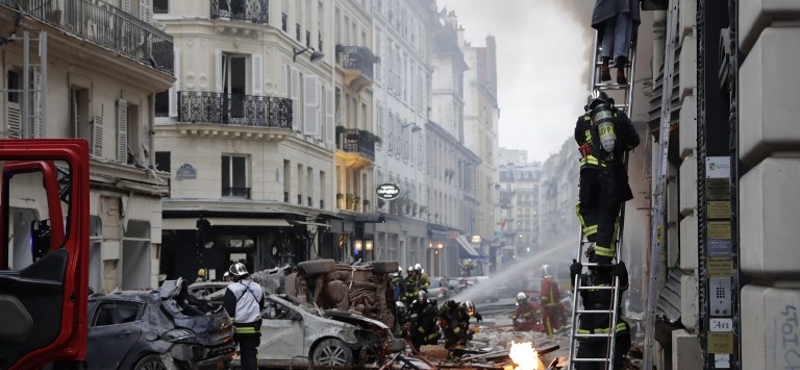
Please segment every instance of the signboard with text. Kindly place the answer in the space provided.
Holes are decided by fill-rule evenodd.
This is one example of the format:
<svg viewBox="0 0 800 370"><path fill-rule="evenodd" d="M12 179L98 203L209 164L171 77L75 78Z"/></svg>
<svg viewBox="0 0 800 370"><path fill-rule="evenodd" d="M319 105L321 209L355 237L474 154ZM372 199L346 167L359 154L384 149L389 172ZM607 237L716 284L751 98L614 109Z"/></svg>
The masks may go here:
<svg viewBox="0 0 800 370"><path fill-rule="evenodd" d="M393 200L399 197L401 193L400 188L396 184L388 183L383 183L385 184L378 185L376 189L376 194L378 198L385 200Z"/></svg>

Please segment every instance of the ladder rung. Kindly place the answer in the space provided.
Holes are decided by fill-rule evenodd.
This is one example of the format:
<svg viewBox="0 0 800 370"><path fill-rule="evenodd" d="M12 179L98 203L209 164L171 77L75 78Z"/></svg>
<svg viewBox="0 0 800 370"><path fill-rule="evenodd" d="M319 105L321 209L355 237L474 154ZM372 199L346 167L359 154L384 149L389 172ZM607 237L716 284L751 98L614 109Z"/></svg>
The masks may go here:
<svg viewBox="0 0 800 370"><path fill-rule="evenodd" d="M595 89L600 90L624 90L628 89L630 85L628 84L621 84L612 83L608 84L597 84L595 85Z"/></svg>
<svg viewBox="0 0 800 370"><path fill-rule="evenodd" d="M614 310L579 310L576 312L580 313L597 314L610 314L614 312Z"/></svg>
<svg viewBox="0 0 800 370"><path fill-rule="evenodd" d="M612 336L609 334L587 334L577 333L573 336L576 338L609 338Z"/></svg>
<svg viewBox="0 0 800 370"><path fill-rule="evenodd" d="M582 290L612 290L615 288L612 286L580 286L579 289Z"/></svg>
<svg viewBox="0 0 800 370"><path fill-rule="evenodd" d="M573 362L606 362L610 361L609 359L605 358L573 358Z"/></svg>

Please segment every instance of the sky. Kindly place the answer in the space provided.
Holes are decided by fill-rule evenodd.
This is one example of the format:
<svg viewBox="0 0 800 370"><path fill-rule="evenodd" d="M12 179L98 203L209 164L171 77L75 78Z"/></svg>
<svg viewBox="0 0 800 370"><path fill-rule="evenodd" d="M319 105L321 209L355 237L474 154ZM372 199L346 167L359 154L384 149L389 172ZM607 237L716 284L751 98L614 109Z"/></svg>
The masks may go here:
<svg viewBox="0 0 800 370"><path fill-rule="evenodd" d="M583 113L583 106L588 93L590 53L594 35L589 25L594 1L586 0L437 0L437 7L455 11L460 25L465 29L465 39L475 46L484 46L486 35L495 35L497 44L499 123L499 146L506 148L528 150L528 161L543 161L559 150L561 146L573 133L577 116Z"/></svg>

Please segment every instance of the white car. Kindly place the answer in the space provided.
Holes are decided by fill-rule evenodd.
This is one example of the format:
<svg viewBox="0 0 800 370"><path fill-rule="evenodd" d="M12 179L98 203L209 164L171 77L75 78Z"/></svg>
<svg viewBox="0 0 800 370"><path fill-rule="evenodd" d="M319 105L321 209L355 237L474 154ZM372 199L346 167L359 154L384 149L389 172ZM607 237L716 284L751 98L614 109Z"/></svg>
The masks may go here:
<svg viewBox="0 0 800 370"><path fill-rule="evenodd" d="M293 366L308 365L309 360L313 365L351 366L364 364L375 359L383 358L387 354L404 350L405 346L403 339L393 337L389 328L381 322L348 312L333 310L322 311L307 303L301 303L291 298L271 295L265 297L266 304L262 312L261 343L258 349L258 366ZM235 359L234 364L239 360Z"/></svg>

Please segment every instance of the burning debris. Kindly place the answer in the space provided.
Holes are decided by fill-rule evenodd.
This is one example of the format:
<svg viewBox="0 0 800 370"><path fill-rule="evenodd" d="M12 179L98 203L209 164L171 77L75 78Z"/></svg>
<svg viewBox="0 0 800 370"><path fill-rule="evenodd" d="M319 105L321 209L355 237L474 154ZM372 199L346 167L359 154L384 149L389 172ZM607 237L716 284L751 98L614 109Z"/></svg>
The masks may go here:
<svg viewBox="0 0 800 370"><path fill-rule="evenodd" d="M525 342L523 343L512 343L509 353L509 355L512 360L517 366L516 367L510 366L505 366L504 370L543 370L544 366L542 362L539 358L538 353L533 347L531 342Z"/></svg>

